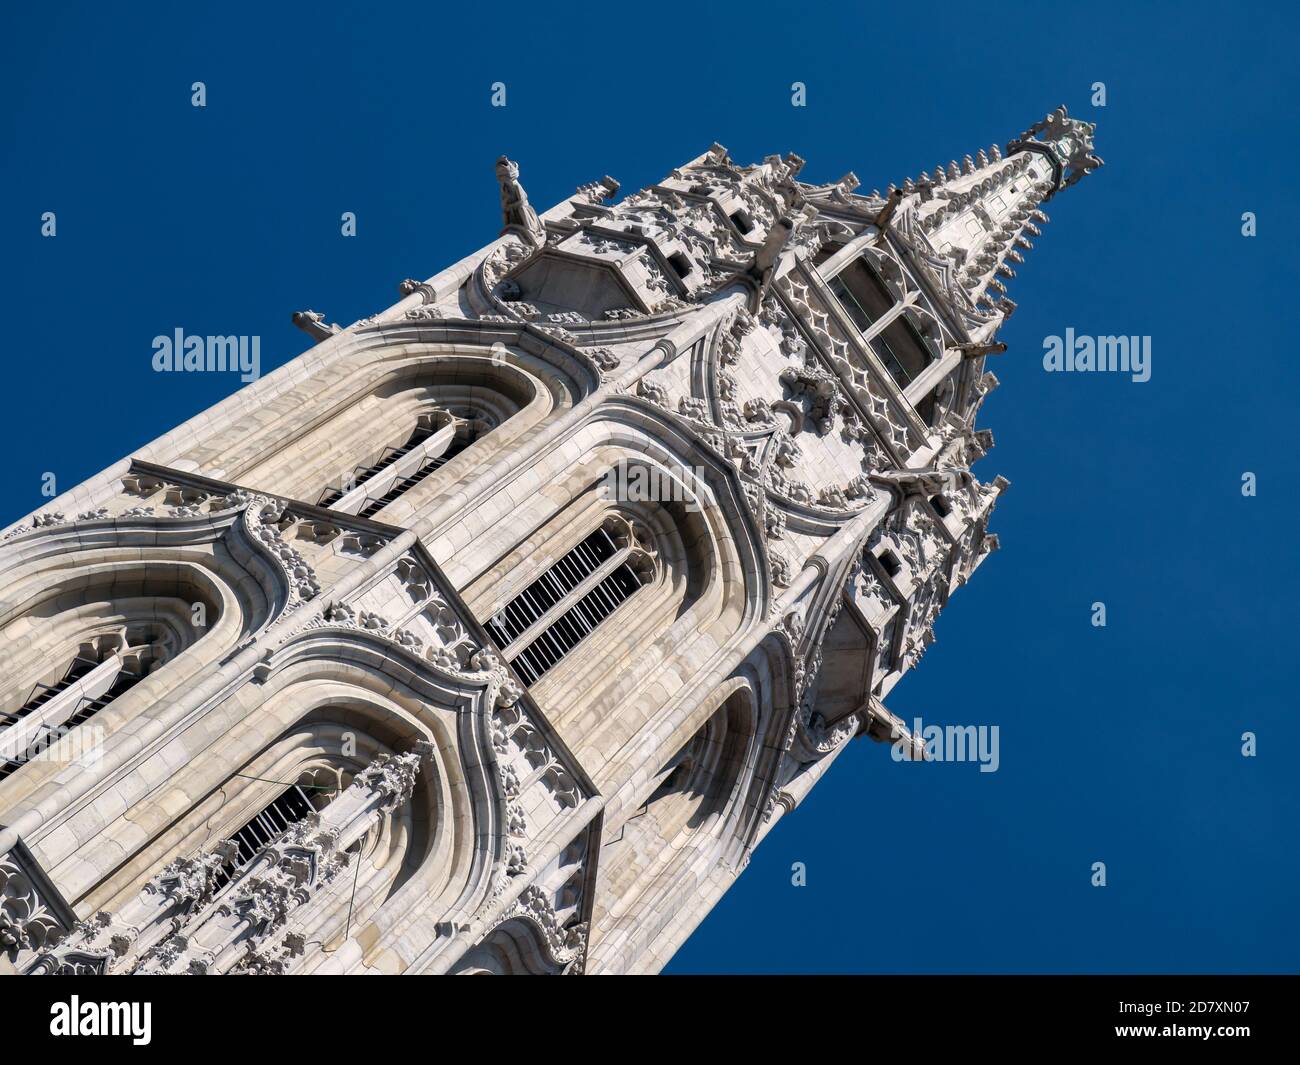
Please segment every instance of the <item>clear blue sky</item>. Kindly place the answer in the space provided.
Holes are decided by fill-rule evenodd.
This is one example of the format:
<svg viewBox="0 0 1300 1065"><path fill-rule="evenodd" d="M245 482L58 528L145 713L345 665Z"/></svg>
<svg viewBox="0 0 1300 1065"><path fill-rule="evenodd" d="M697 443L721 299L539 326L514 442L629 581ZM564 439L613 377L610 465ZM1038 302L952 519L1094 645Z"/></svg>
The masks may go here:
<svg viewBox="0 0 1300 1065"><path fill-rule="evenodd" d="M1296 357L1286 335L1295 301L1296 15L1279 4L1187 4L1164 16L1136 4L800 5L574 6L499 3L474 5L330 5L24 6L0 41L0 240L5 324L0 525L38 506L43 472L68 488L234 390L234 376L153 373L151 338L170 332L261 335L265 371L307 348L289 313L310 306L345 324L391 303L400 278L428 276L494 237L501 223L492 163L503 152L518 160L533 203L543 207L608 172L632 191L719 141L742 162L793 149L808 160L805 178L831 181L852 168L870 189L1009 138L1059 103L1094 121L1105 168L1047 205L1052 221L1010 289L1020 308L1001 336L1012 347L993 367L1004 384L983 410L998 445L977 471L1013 481L994 518L1003 546L941 616L937 644L889 700L905 719L1000 726L1001 769L893 763L886 747L856 741L801 809L781 822L669 971L1296 971L1300 952L1296 680ZM1152 336L1153 378L1043 373L1042 338L1065 331ZM58 237L40 238L43 211L57 212ZM191 82L206 82L208 107L190 107ZM488 106L493 81L507 83L507 107ZM357 213L358 237L340 236L341 212ZM791 82L807 83L807 107L790 107ZM1259 236L1241 236L1241 212L1257 213ZM1242 732L1258 734L1258 757L1241 757ZM1108 886L1090 887L1092 862L1107 863ZM1108 627L1090 626L1092 602L1106 602ZM1258 496L1242 498L1242 472L1258 475ZM807 864L807 887L790 885L793 862ZM1095 81L1106 83L1107 107L1089 106Z"/></svg>

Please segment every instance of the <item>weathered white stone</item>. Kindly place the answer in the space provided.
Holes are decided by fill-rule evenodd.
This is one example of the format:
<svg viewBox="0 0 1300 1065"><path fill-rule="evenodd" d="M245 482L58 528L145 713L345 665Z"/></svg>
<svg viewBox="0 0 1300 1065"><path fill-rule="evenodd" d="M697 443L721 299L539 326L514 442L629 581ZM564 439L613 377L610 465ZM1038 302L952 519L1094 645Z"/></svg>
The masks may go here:
<svg viewBox="0 0 1300 1065"><path fill-rule="evenodd" d="M974 416L996 379L982 367L1011 301L988 297L1037 232L1041 202L1097 165L1090 127L1058 111L1007 146L912 181L885 198L857 194L853 175L824 186L800 182L796 155L738 167L720 145L614 205L609 177L538 216L510 160L498 161L503 231L487 248L425 281L402 281L398 304L343 329L311 311L295 316L318 346L12 526L0 540L0 740L13 746L0 786L0 968L24 972L653 972L662 967L740 872L775 820L798 805L852 738L907 739L882 699L932 642L935 616L996 544L987 521L1006 480L981 483L969 470L993 443ZM76 758L25 749L65 728Z"/></svg>

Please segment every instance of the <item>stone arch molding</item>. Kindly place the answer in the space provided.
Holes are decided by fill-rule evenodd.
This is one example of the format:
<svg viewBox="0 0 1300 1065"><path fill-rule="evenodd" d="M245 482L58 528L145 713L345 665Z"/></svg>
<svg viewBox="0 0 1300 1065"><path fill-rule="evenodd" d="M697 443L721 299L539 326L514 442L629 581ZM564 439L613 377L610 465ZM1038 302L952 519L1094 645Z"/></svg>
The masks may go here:
<svg viewBox="0 0 1300 1065"><path fill-rule="evenodd" d="M123 479L124 490L106 505L70 518L59 512L45 512L10 530L0 545L0 562L7 563L8 575L1 607L32 603L36 589L72 589L94 583L94 573L147 572L178 564L187 566L219 615L237 618L239 636L251 637L319 595L320 583L309 561L281 535L279 524L286 512L285 501L212 482L202 487L167 481L149 473L134 472ZM129 506L136 494L158 500L151 506Z"/></svg>
<svg viewBox="0 0 1300 1065"><path fill-rule="evenodd" d="M0 596L0 710L7 714L0 738L4 755L0 787L14 800L62 768L63 758L34 759L35 747L94 716L96 728L111 732L240 647L285 614L315 596L319 588L300 558L278 539L266 516L274 502L242 496L224 499L210 513L193 511L189 503L176 502L173 514L128 513L127 497L117 501L121 514L93 513L68 521L54 514L15 530L0 545L0 566L7 574ZM61 697L41 696L55 690Z"/></svg>
<svg viewBox="0 0 1300 1065"><path fill-rule="evenodd" d="M255 720L276 723L293 718L278 737L241 765L240 778L285 777L330 761L315 754L329 729L348 728L363 735L352 788L373 768L401 762L412 781L396 805L380 806L386 818L415 795L423 806L407 816L425 824L423 839L412 834L405 845L420 848L413 862L405 851L395 858L411 866L399 876L377 877L365 863L360 867L363 905L354 916L353 939L370 923L374 934L366 956L390 950L400 935L393 914L417 915L443 929L446 941L485 910L498 908L504 895L519 896L512 914L533 897L517 887L537 874L528 851L532 842L555 831L560 821L592 793L548 731L511 689L505 669L490 651L475 652L465 672L437 665L376 633L326 623L307 626L275 651L259 686L267 691ZM270 846L251 873L223 886L216 875L232 854L220 837L257 804L223 792L218 834L198 850L174 840L156 850L172 856L138 892L117 893L114 904L76 926L62 942L37 957L20 958L20 972L306 972L328 960L318 948L339 931L326 924L327 908L314 902L349 865L348 849L377 828L373 822L360 828L329 807ZM172 824L206 826L203 802ZM206 769L231 764L232 752L213 749ZM203 774L202 760L187 771ZM433 942L431 956L448 944Z"/></svg>
<svg viewBox="0 0 1300 1065"><path fill-rule="evenodd" d="M434 741L436 751L459 752L459 765L447 775L468 786L466 810L472 817L479 850L469 859L484 879L466 883L453 908L460 919L472 914L483 903L500 897L517 877L531 875L530 843L555 827L556 822L595 793L561 743L536 710L499 655L486 643L477 627L458 619L434 576L434 566L417 551L399 558L392 567L343 603L334 604L291 627L255 668L254 679L268 689L348 663L344 674L355 684L357 670L379 691L404 693L403 715L414 735Z"/></svg>
<svg viewBox="0 0 1300 1065"><path fill-rule="evenodd" d="M102 911L77 925L63 941L37 955L23 970L32 974L195 974L285 972L305 951L304 921L348 866L361 864L366 838L411 799L427 748L421 745L404 755L380 754L353 778L351 784L320 810L295 823L239 869L234 866L239 851L234 841L224 841L204 854L176 857L115 913Z"/></svg>
<svg viewBox="0 0 1300 1065"><path fill-rule="evenodd" d="M461 470L478 466L481 458L572 399L567 388L545 379L536 359L485 337L458 343L432 342L432 338L413 328L406 343L387 335L380 346L361 346L321 382L319 401L308 411L287 402L276 408L277 417L267 418L250 413L231 430L245 428L236 447L228 450L218 475L264 491L314 504L327 488L335 487L390 448L400 447L421 427L440 428L454 422L472 441L454 461ZM491 439L492 448L480 446Z"/></svg>
<svg viewBox="0 0 1300 1065"><path fill-rule="evenodd" d="M715 459L681 435L655 433L645 425L654 420L643 411L625 408L587 420L565 442L583 458L546 471L544 485L516 509L512 520L521 537L518 548L503 555L469 549L452 563L461 565L467 606L479 618L493 618L542 573L541 559L559 559L596 530L612 524L633 530L627 541L644 568L641 588L529 689L561 727L581 715L592 715L592 735L616 719L597 708L619 706L620 712L652 713L650 704L629 712L632 698L658 698L650 689L658 663L698 641L719 644L735 637L747 618L758 616L766 582L764 561L755 547L755 532L733 485ZM677 498L627 498L639 471L650 484ZM613 657L629 663L615 682L605 665Z"/></svg>
<svg viewBox="0 0 1300 1065"><path fill-rule="evenodd" d="M587 924L562 928L557 918L553 903L546 893L535 887L528 887L497 921L479 943L449 970L449 975L580 975L584 971L588 933Z"/></svg>

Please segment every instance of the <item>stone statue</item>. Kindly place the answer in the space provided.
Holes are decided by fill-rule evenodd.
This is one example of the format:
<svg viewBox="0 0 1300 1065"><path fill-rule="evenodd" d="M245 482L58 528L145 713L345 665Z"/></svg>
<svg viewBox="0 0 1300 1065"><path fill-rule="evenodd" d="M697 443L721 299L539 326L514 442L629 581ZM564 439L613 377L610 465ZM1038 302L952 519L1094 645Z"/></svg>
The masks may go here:
<svg viewBox="0 0 1300 1065"><path fill-rule="evenodd" d="M530 204L526 193L519 181L519 166L504 155L497 160L495 170L501 193L503 224L506 230L513 227L523 230L528 240L536 247L540 247L545 243L546 233L538 215Z"/></svg>

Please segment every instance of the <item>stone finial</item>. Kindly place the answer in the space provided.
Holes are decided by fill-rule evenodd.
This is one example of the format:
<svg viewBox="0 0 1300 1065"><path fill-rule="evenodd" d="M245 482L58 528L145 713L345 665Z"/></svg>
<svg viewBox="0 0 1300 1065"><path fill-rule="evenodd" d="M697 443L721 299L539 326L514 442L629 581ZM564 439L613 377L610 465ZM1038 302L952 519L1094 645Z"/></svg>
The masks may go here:
<svg viewBox="0 0 1300 1065"><path fill-rule="evenodd" d="M423 740L415 744L411 751L401 755L381 754L354 779L352 787L375 791L385 797L381 809L389 812L408 801L414 789L421 764L432 756L432 746Z"/></svg>
<svg viewBox="0 0 1300 1065"><path fill-rule="evenodd" d="M600 204L613 199L617 194L621 187L620 183L615 179L607 175L596 181L579 186L576 192L576 196L594 204Z"/></svg>
<svg viewBox="0 0 1300 1065"><path fill-rule="evenodd" d="M1022 151L1033 151L1045 155L1053 164L1054 185L1044 198L1048 198L1060 189L1071 186L1088 174L1105 164L1093 151L1094 123L1070 118L1065 107L1061 106L1031 126L1017 139L1007 145L1008 155Z"/></svg>

